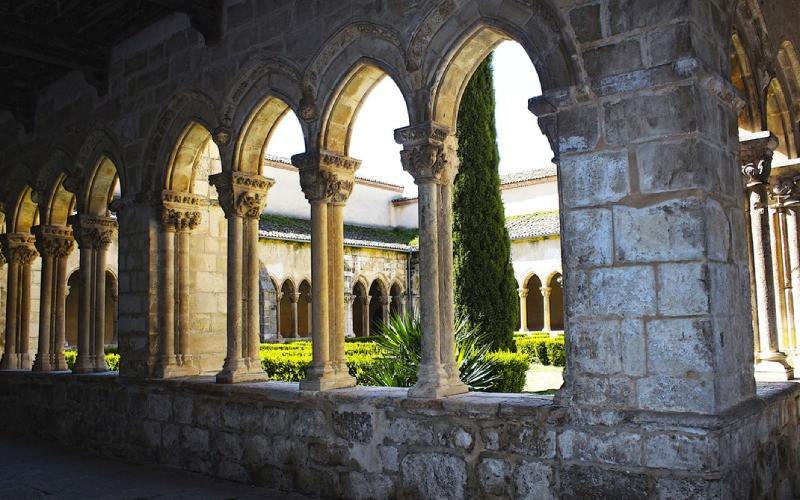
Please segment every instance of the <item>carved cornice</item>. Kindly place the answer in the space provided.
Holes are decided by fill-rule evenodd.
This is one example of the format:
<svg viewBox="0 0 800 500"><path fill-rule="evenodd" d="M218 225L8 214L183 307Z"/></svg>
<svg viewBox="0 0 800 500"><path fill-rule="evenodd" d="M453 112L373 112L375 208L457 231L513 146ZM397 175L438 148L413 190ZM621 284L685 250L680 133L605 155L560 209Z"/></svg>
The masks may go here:
<svg viewBox="0 0 800 500"><path fill-rule="evenodd" d="M227 218L240 217L258 219L263 211L267 203L267 193L274 184L274 180L259 175L240 172L225 172L209 176L209 181L218 191L220 204Z"/></svg>
<svg viewBox="0 0 800 500"><path fill-rule="evenodd" d="M81 248L91 249L106 250L112 241L115 239L118 227L116 219L109 217L82 215L75 215L70 217L70 222L73 228L73 235Z"/></svg>
<svg viewBox="0 0 800 500"><path fill-rule="evenodd" d="M156 202L154 207L158 221L161 223L163 229L167 231L190 231L195 229L200 223L202 219L202 214L198 210L200 206L201 199L189 193L168 190L164 190L157 193L153 198Z"/></svg>
<svg viewBox="0 0 800 500"><path fill-rule="evenodd" d="M34 236L28 233L7 233L2 236L2 252L7 262L11 264L28 265L32 263L38 255L35 246L35 240Z"/></svg>
<svg viewBox="0 0 800 500"><path fill-rule="evenodd" d="M309 201L342 204L346 203L352 192L355 181L355 173L361 165L361 161L353 158L339 155L324 151L319 152L298 154L292 157L292 163L299 171L301 188Z"/></svg>
<svg viewBox="0 0 800 500"><path fill-rule="evenodd" d="M73 251L75 242L73 234L72 228L64 226L38 225L40 226L34 226L31 230L35 237L35 247L42 256L58 258L66 258Z"/></svg>
<svg viewBox="0 0 800 500"><path fill-rule="evenodd" d="M745 140L740 141L740 156L742 173L745 176L748 188L768 183L771 170L771 165L773 153L778 144L777 137L771 133L754 134Z"/></svg>

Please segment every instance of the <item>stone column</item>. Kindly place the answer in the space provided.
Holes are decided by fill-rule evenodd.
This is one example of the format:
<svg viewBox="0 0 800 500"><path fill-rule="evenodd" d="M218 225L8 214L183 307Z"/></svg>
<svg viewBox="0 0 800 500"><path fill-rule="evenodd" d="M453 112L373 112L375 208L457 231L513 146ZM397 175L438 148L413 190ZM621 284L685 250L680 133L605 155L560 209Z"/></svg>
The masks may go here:
<svg viewBox="0 0 800 500"><path fill-rule="evenodd" d="M543 331L551 331L551 319L550 302L549 300L552 289L546 286L540 287L540 291L543 297Z"/></svg>
<svg viewBox="0 0 800 500"><path fill-rule="evenodd" d="M359 298L362 302L362 336L369 336L371 332L370 316L370 312L371 295L365 295Z"/></svg>
<svg viewBox="0 0 800 500"><path fill-rule="evenodd" d="M460 381L454 353L452 275L452 241L451 188L457 165L452 145L446 148L445 142L452 144L447 128L435 123L426 123L395 130L395 141L403 145L401 156L403 168L413 176L419 189L419 226L420 292L420 317L422 332L422 359L419 370L418 383L408 391L410 397L436 398L467 392L468 388Z"/></svg>
<svg viewBox="0 0 800 500"><path fill-rule="evenodd" d="M345 327L345 337L350 338L355 337L353 325L354 318L353 317L353 306L356 296L349 292L344 293L344 299Z"/></svg>
<svg viewBox="0 0 800 500"><path fill-rule="evenodd" d="M520 300L520 330L524 332L524 331L528 331L527 318L527 302L528 288L519 288L517 289Z"/></svg>
<svg viewBox="0 0 800 500"><path fill-rule="evenodd" d="M313 294L310 292L304 295L304 299L307 304L306 309L308 329L308 332L304 332L310 335L310 333L313 327L312 306L313 298ZM345 316L347 313L345 308L345 310Z"/></svg>
<svg viewBox="0 0 800 500"><path fill-rule="evenodd" d="M784 237L783 246L786 273L787 289L786 299L787 305L787 315L792 326L788 333L789 339L788 347L794 350L793 356L797 357L798 333L797 322L800 318L800 239L798 219L800 215L800 175L793 174L789 176L776 179L773 179L772 193L776 200L776 206L780 207Z"/></svg>
<svg viewBox="0 0 800 500"><path fill-rule="evenodd" d="M74 247L74 241L71 228L60 226L35 226L31 229L36 239L36 247L42 257L41 283L40 290L40 310L38 351L32 367L33 371L52 371L66 368L63 352L64 312L63 308L66 274L66 259ZM61 336L61 343L57 342ZM64 283L60 282L63 276Z"/></svg>
<svg viewBox="0 0 800 500"><path fill-rule="evenodd" d="M275 293L275 302L276 308L275 306L276 316L276 339L280 341L283 337L281 333L281 301L284 293L276 290Z"/></svg>
<svg viewBox="0 0 800 500"><path fill-rule="evenodd" d="M777 144L777 140L774 135L768 134L741 143L741 155L742 171L746 180L746 187L745 191L750 215L755 287L759 332L760 351L757 355L755 373L757 380L785 380L793 378L793 371L787 364L785 354L779 351L776 324L776 316L773 269L770 242L768 203L768 183L771 167L772 153Z"/></svg>
<svg viewBox="0 0 800 500"><path fill-rule="evenodd" d="M109 245L116 238L117 224L115 218L103 216L75 215L69 218L80 250L80 276L81 290L79 298L78 337L78 355L73 369L75 373L99 372L108 371L104 351L105 315L105 285L106 253Z"/></svg>
<svg viewBox="0 0 800 500"><path fill-rule="evenodd" d="M299 338L299 322L298 307L298 303L302 295L296 292L291 294L290 293L291 309L291 336L294 338Z"/></svg>
<svg viewBox="0 0 800 500"><path fill-rule="evenodd" d="M199 373L199 367L194 365L190 349L191 318L190 313L190 233L201 223L200 199L188 193L165 190L159 193L155 209L161 229L160 238L160 272L159 283L160 305L158 317L161 340L159 347L158 363L153 375L158 378L166 378L193 375Z"/></svg>
<svg viewBox="0 0 800 500"><path fill-rule="evenodd" d="M261 365L259 356L258 287L259 272L257 250L259 220L267 201L267 192L275 181L259 175L237 172L225 172L208 177L211 183L218 189L220 203L228 221L228 258L227 299L228 310L227 333L227 354L222 371L216 377L218 383L232 383L264 380L268 378Z"/></svg>
<svg viewBox="0 0 800 500"><path fill-rule="evenodd" d="M29 352L30 298L30 289L31 267L35 259L38 255L34 245L34 237L27 233L6 233L2 241L2 250L8 265L7 298L6 304L7 310L6 325L5 350L0 361L0 369L7 370L26 370L31 369L31 361Z"/></svg>
<svg viewBox="0 0 800 500"><path fill-rule="evenodd" d="M381 300L382 311L384 320L384 323L388 324L391 312L391 297L387 295L385 296L381 296L380 300Z"/></svg>
<svg viewBox="0 0 800 500"><path fill-rule="evenodd" d="M306 377L299 386L304 390L325 390L355 386L355 380L349 373L345 360L344 345L345 330L344 305L343 209L353 189L355 172L360 165L360 161L324 151L295 155L291 161L300 171L300 185L311 206L312 240L311 244L312 260L312 316L313 360Z"/></svg>

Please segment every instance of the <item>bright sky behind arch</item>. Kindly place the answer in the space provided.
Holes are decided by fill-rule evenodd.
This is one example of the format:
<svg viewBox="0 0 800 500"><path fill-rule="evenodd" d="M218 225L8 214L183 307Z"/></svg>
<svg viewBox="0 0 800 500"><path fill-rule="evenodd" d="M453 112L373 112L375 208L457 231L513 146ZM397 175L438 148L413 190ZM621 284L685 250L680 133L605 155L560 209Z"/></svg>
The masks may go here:
<svg viewBox="0 0 800 500"><path fill-rule="evenodd" d="M535 116L528 111L527 100L542 93L537 74L524 49L515 42L504 42L495 49L493 61L496 102L496 120L500 158L499 170L501 175L549 165L553 156L549 143L538 127ZM395 143L393 137L394 130L409 125L405 102L397 86L389 77L385 77L373 90L364 103L357 117L351 140L350 156L362 160L362 165L358 172L358 176L395 184L405 187L405 197L416 196L416 187L411 176L402 170L399 153L401 146ZM305 150L301 128L296 116L290 112L278 125L268 146L268 154L289 157Z"/></svg>

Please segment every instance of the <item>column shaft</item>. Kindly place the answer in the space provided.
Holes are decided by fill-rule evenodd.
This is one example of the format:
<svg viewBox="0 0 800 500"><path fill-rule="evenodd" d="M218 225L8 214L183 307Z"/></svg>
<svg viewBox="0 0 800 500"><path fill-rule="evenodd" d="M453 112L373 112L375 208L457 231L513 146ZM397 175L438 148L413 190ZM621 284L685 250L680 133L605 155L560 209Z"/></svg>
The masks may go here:
<svg viewBox="0 0 800 500"><path fill-rule="evenodd" d="M19 333L20 335L18 343L19 348L20 364L19 369L31 369L30 352L30 322L32 267L32 263L26 263L22 265L22 272L20 298L21 298L20 307Z"/></svg>
<svg viewBox="0 0 800 500"><path fill-rule="evenodd" d="M528 290L524 288L518 288L518 294L520 298L520 331L528 331L527 318L527 298Z"/></svg>
<svg viewBox="0 0 800 500"><path fill-rule="evenodd" d="M247 340L248 344L247 355L253 368L261 370L261 366L259 354L260 343L259 290L258 227L258 218L245 218L247 261L246 279L247 295L247 313L248 321Z"/></svg>
<svg viewBox="0 0 800 500"><path fill-rule="evenodd" d="M550 299L551 287L542 287L540 291L543 297L543 331L551 331L551 316Z"/></svg>
<svg viewBox="0 0 800 500"><path fill-rule="evenodd" d="M97 372L103 372L108 371L108 366L106 362L104 350L105 337L106 285L105 273L106 267L106 251L107 247L95 248L96 253L95 260L95 306L94 315L95 365L94 370Z"/></svg>
<svg viewBox="0 0 800 500"><path fill-rule="evenodd" d="M455 176L447 171L438 188L439 199L437 204L438 214L437 226L439 249L438 253L439 267L440 330L441 340L440 345L441 359L451 383L460 384L460 373L455 359L454 302L454 280L452 222L452 185ZM451 166L450 171L455 169Z"/></svg>
<svg viewBox="0 0 800 500"><path fill-rule="evenodd" d="M8 278L7 289L6 312L5 349L0 365L0 369L17 369L16 363L18 319L18 315L19 297L18 299L19 287L20 266L17 262L8 261Z"/></svg>
<svg viewBox="0 0 800 500"><path fill-rule="evenodd" d="M222 371L217 376L217 382L233 383L233 374L242 366L242 218L238 216L230 216L228 220L227 304L227 354Z"/></svg>
<svg viewBox="0 0 800 500"><path fill-rule="evenodd" d="M178 260L177 269L178 287L178 319L177 328L178 346L177 353L179 358L177 363L181 365L192 364L189 340L189 333L191 329L190 302L190 233L186 230L182 230L178 232Z"/></svg>
<svg viewBox="0 0 800 500"><path fill-rule="evenodd" d="M333 290L329 290L332 301L331 312L334 319L331 334L332 359L335 363L333 368L339 373L339 377L350 378L345 355L345 327L344 308L345 302L344 267L343 218L344 204L333 203L329 205L330 233L331 239L329 257L333 270L330 280ZM351 383L355 385L354 378Z"/></svg>
<svg viewBox="0 0 800 500"><path fill-rule="evenodd" d="M162 234L160 291L161 299L161 316L160 320L161 326L161 350L159 358L160 367L158 376L165 377L169 375L170 367L176 364L175 359L175 232L171 230L164 230Z"/></svg>
<svg viewBox="0 0 800 500"><path fill-rule="evenodd" d="M76 361L72 370L76 373L84 373L92 371L91 345L92 319L92 285L93 263L93 249L88 245L82 243L80 247L80 264L79 273L80 287L78 321L78 349Z"/></svg>
<svg viewBox="0 0 800 500"><path fill-rule="evenodd" d="M787 210L786 217L786 244L789 261L789 268L791 284L791 292L794 321L800 320L800 238L798 220L799 213L798 210L800 207L793 206ZM795 322L795 330L789 333L792 335L791 344L796 348L798 344L798 340L797 323Z"/></svg>
<svg viewBox="0 0 800 500"><path fill-rule="evenodd" d="M296 293L292 294L290 305L291 315L291 336L294 338L299 338L299 326L298 307L299 293L294 292Z"/></svg>
<svg viewBox="0 0 800 500"><path fill-rule="evenodd" d="M57 258L55 305L55 319L53 355L53 369L60 371L68 370L64 356L66 307L67 266L67 256Z"/></svg>
<svg viewBox="0 0 800 500"><path fill-rule="evenodd" d="M52 343L51 338L51 329L53 298L53 272L54 258L49 255L42 255L41 283L40 284L40 312L38 345L37 352L33 366L33 371L51 371L51 353L50 348Z"/></svg>

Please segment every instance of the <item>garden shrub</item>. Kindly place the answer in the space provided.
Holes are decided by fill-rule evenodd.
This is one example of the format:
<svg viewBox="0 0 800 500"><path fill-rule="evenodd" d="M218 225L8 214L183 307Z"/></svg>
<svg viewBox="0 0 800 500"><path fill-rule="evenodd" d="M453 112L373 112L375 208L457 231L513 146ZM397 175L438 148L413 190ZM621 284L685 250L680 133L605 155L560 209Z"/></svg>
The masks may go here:
<svg viewBox="0 0 800 500"><path fill-rule="evenodd" d="M290 352L284 349L263 349L259 351L263 369L275 380L288 381L300 381L305 377L308 367L312 360L312 355L310 350L301 352Z"/></svg>
<svg viewBox="0 0 800 500"><path fill-rule="evenodd" d="M77 351L71 349L69 350L65 350L64 353L66 361L67 367L70 370L72 370L76 361L77 355Z"/></svg>
<svg viewBox="0 0 800 500"><path fill-rule="evenodd" d="M512 393L521 392L525 386L526 378L526 373L530 365L528 358L525 354L519 352L515 353L506 351L489 352L488 359L492 365L495 376L494 382L489 390L492 392L501 392Z"/></svg>
<svg viewBox="0 0 800 500"><path fill-rule="evenodd" d="M565 366L564 340L563 336L559 336L552 338L548 335L543 337L535 336L530 336L522 338L515 338L518 351L526 355L531 363L539 363L544 365Z"/></svg>
<svg viewBox="0 0 800 500"><path fill-rule="evenodd" d="M112 351L105 354L105 358L109 371L119 371L119 367L120 355L115 351L118 349L115 346L107 348ZM68 370L72 370L75 364L77 356L77 351L74 349L68 349L64 351L64 354Z"/></svg>

